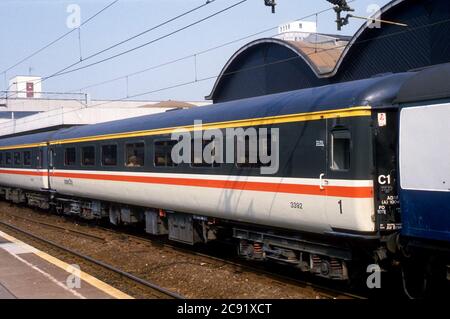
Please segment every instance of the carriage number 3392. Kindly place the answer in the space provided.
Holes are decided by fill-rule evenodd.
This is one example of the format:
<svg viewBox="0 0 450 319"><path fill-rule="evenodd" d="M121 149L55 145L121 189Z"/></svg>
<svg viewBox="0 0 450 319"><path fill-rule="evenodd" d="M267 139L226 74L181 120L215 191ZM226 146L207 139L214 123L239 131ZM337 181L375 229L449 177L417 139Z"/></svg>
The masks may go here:
<svg viewBox="0 0 450 319"><path fill-rule="evenodd" d="M303 209L303 203L294 201L291 201L290 204L290 208L295 209Z"/></svg>

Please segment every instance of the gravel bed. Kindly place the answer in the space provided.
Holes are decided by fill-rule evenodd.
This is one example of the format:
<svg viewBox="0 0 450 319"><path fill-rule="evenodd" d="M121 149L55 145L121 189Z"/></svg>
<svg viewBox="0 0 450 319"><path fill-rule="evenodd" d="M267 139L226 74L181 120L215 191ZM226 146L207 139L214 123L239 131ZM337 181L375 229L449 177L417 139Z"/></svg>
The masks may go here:
<svg viewBox="0 0 450 319"><path fill-rule="evenodd" d="M175 250L160 244L135 240L126 235L114 233L97 228L87 227L65 218L38 212L29 208L14 205L4 202L0 202L0 220L29 231L44 238L114 266L189 298L218 298L229 299L240 298L263 299L269 298L284 299L321 299L325 298L323 293L309 286L305 287L280 281L263 274L258 274L241 267ZM85 271L138 298L156 298L144 290L137 287L130 287L130 283L116 275L101 274L101 270L86 265ZM93 234L105 238L105 243L69 232L63 231L13 217L9 214L21 216L31 219ZM50 253L65 261L72 263L78 259L54 250ZM48 251L50 248L42 249L36 241L35 247ZM20 236L22 240L30 243L30 239Z"/></svg>

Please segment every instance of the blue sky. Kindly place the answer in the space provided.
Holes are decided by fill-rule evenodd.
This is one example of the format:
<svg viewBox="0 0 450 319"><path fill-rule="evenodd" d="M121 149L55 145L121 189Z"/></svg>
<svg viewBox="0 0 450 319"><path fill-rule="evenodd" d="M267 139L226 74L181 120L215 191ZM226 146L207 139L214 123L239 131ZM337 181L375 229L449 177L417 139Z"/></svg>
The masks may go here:
<svg viewBox="0 0 450 319"><path fill-rule="evenodd" d="M43 90L49 92L65 92L124 75L201 51L278 25L330 7L326 0L278 0L277 13L273 14L263 4L264 0L249 0L242 5L182 32L129 54L93 67L43 82ZM3 45L0 51L0 72L68 31L66 21L69 15L66 8L71 4L78 4L81 9L82 22L113 0L2 0L0 4L1 20L0 36ZM87 56L140 32L205 2L205 0L122 0L82 27L82 55ZM32 75L47 76L79 60L78 32L74 32L61 41L8 72L7 79L17 75L28 75L30 67ZM194 59L189 59L132 77L128 78L128 94L133 95L187 82L195 79ZM110 51L85 63L90 63L157 38L219 10L240 0L216 0L215 2L194 13ZM202 78L218 75L223 66L233 53L252 38L228 46L197 57L197 77ZM194 84L141 96L136 99L157 100L201 100L210 93L214 80ZM120 99L127 95L127 80L121 80L86 90L93 98ZM353 35L363 22L355 19L339 33L336 29L334 12L330 11L318 16L318 32ZM388 0L356 0L351 5L359 16L367 16L366 10L371 4L384 5ZM258 37L275 35L274 30ZM2 89L6 89L3 76L0 80Z"/></svg>

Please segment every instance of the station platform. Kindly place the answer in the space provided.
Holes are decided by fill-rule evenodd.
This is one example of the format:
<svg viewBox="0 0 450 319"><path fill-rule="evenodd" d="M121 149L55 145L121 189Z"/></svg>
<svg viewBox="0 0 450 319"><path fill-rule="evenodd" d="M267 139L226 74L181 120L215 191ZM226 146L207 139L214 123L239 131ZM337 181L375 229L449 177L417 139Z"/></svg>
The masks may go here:
<svg viewBox="0 0 450 319"><path fill-rule="evenodd" d="M73 266L18 240L10 235L0 231L0 299L131 299L132 297L111 286Z"/></svg>

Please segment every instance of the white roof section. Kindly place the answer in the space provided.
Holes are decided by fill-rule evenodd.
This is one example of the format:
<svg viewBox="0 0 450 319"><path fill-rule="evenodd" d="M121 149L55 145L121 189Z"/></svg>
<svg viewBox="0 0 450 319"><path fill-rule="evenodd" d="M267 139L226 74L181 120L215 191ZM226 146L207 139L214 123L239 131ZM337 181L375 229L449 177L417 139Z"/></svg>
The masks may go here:
<svg viewBox="0 0 450 319"><path fill-rule="evenodd" d="M164 112L168 110L163 108L140 108L131 110L126 108L107 108L109 110L92 108L74 109L76 108L61 107L63 108L56 109L46 112L39 113L19 119L0 122L0 136L3 136L45 129L55 127L93 124L123 119Z"/></svg>
<svg viewBox="0 0 450 319"><path fill-rule="evenodd" d="M280 25L279 24L278 31L279 34L291 32L299 32L312 33L316 33L317 31L317 26L316 22L308 21L303 21L299 20L297 21L290 22Z"/></svg>
<svg viewBox="0 0 450 319"><path fill-rule="evenodd" d="M68 108L93 107L101 109L118 108L123 108L130 109L134 108L147 107L152 104L157 104L162 102L160 101L144 101L122 100L91 100L84 98L74 98L66 99L60 98L56 99L40 98L36 98L30 99L26 98L0 99L0 111L27 112L45 112L64 107ZM211 104L207 101L196 101L190 102L186 102L195 106L201 106Z"/></svg>

